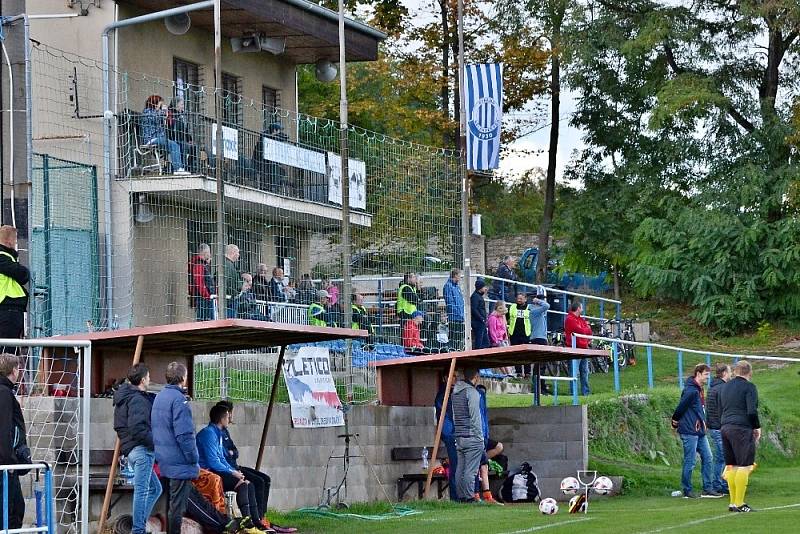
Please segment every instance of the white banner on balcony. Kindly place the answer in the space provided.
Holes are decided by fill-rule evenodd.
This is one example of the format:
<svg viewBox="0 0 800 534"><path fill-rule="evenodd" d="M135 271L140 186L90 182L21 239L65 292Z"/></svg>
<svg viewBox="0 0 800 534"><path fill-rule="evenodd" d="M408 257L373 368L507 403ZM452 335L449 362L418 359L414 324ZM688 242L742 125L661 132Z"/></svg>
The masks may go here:
<svg viewBox="0 0 800 534"><path fill-rule="evenodd" d="M324 347L301 347L294 358L287 359L283 366L284 376L289 394L292 421L294 428L313 428L339 426L344 426L344 422L341 402L338 396L330 366L329 350Z"/></svg>
<svg viewBox="0 0 800 534"><path fill-rule="evenodd" d="M366 165L364 161L352 159L348 159L348 169L350 177L349 202L351 208L366 209ZM342 204L342 186L341 157L339 154L327 152L329 170L328 181L329 186L328 199L331 203Z"/></svg>
<svg viewBox="0 0 800 534"><path fill-rule="evenodd" d="M263 155L263 159L298 168L321 174L325 174L326 170L324 153L303 148L293 144L266 137L262 137Z"/></svg>
<svg viewBox="0 0 800 534"><path fill-rule="evenodd" d="M238 160L239 154L239 149L238 130L230 127L222 126L223 138L223 154L225 159ZM212 154L216 156L216 139L217 125L212 123L212 139L211 143L212 149Z"/></svg>

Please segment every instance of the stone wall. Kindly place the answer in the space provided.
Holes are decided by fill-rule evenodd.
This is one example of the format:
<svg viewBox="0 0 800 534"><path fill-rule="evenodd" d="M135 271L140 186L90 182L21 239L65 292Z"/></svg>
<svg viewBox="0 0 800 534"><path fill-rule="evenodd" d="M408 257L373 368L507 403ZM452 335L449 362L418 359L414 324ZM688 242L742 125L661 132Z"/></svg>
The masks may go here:
<svg viewBox="0 0 800 534"><path fill-rule="evenodd" d="M520 235L496 237L486 239L486 248L485 257L486 267L489 272L485 274L493 274L502 258L507 255L511 255L518 259L525 250L529 248L538 246L538 234L522 234Z"/></svg>
<svg viewBox="0 0 800 534"><path fill-rule="evenodd" d="M559 480L586 467L588 459L587 411L585 406L540 407L489 409L492 437L504 443L511 467L528 460L540 478L540 486L545 496L559 497ZM358 444L351 443L353 455L365 454L376 470L374 476L363 458L352 458L348 481L348 502L396 499L396 480L404 474L420 472L420 461L395 462L391 460L391 448L396 447L416 447L431 446L434 436L434 409L425 407L356 406L349 414L350 432L358 433ZM284 510L317 505L321 495L326 464L330 455L343 453L343 440L336 437L344 432L344 427L320 429L295 429L291 427L289 405L276 405L266 447L264 471L272 477L270 507ZM255 465L266 408L264 404L249 403L237 405L231 433L240 451L242 465ZM112 423L113 410L110 399L94 399L92 403L91 445L95 449L112 449L115 438ZM192 406L197 430L205 426L211 403L193 401ZM336 485L341 475L341 460L332 460L327 485ZM92 497L91 516L97 518L102 502L102 494ZM129 499L125 497L115 510L115 515L129 508Z"/></svg>

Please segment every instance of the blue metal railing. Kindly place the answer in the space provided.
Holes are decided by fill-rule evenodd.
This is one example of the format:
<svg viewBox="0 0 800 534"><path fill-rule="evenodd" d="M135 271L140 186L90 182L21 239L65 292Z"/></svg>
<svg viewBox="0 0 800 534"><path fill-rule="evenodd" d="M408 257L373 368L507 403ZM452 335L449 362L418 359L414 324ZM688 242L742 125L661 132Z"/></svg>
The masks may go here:
<svg viewBox="0 0 800 534"><path fill-rule="evenodd" d="M3 483L2 500L3 507L2 526L1 534L41 533L56 534L56 525L53 504L53 490L52 471L49 465L45 463L36 463L32 464L20 464L0 465ZM20 470L32 470L44 470L44 514L41 513L40 501L37 499L36 527L32 527L9 529L9 497L8 493L9 483L9 471Z"/></svg>

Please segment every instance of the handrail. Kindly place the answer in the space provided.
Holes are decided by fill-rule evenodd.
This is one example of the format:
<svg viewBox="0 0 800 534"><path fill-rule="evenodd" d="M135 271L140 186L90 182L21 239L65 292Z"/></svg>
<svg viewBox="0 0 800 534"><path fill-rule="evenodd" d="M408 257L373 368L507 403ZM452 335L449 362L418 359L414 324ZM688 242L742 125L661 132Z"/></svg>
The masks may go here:
<svg viewBox="0 0 800 534"><path fill-rule="evenodd" d="M598 300L615 304L623 304L620 300L611 299L594 295L578 293L560 289L549 287L546 290L568 295ZM473 276L491 280L495 280L531 287L535 287L542 284L535 284L527 282L513 280L477 273L476 272Z"/></svg>
<svg viewBox="0 0 800 534"><path fill-rule="evenodd" d="M765 356L742 354L724 353L695 349L691 349L655 343L638 342L616 338L613 338L575 333L572 335L579 338L602 341L613 343L645 347L654 347L679 352L698 354L705 356L714 356L738 359L776 361L781 361L795 363L800 363L800 358L794 358L774 356Z"/></svg>
<svg viewBox="0 0 800 534"><path fill-rule="evenodd" d="M0 534L16 534L45 532L49 534L56 534L56 526L54 518L52 482L52 469L49 464L42 462L27 464L12 464L0 465L0 471L3 483L2 496L3 509L2 512L2 523L0 526ZM44 470L45 477L44 497L45 501L45 517L46 525L34 527L9 529L8 482L9 471L22 470L28 471L33 469L37 470L41 469Z"/></svg>

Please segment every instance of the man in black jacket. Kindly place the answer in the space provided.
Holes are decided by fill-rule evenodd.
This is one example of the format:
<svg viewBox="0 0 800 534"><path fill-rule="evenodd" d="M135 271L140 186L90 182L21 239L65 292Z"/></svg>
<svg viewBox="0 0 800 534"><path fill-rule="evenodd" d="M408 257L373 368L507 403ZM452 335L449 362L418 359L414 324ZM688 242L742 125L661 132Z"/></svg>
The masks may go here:
<svg viewBox="0 0 800 534"><path fill-rule="evenodd" d="M721 416L721 430L726 464L731 468L725 473L730 491L730 499L729 512L751 512L752 510L744 501L750 473L754 469L756 446L761 436L761 427L758 415L758 394L755 385L751 383L752 375L752 366L748 361L740 360L734 368L735 378L723 387L720 394Z"/></svg>
<svg viewBox="0 0 800 534"><path fill-rule="evenodd" d="M471 316L472 344L472 349L478 349L489 348L490 346L487 328L487 312L484 297L488 290L484 279L478 278L475 282L475 289L470 298L471 304L470 310Z"/></svg>
<svg viewBox="0 0 800 534"><path fill-rule="evenodd" d="M147 520L162 491L161 483L153 470L155 457L151 418L153 396L146 391L150 381L149 370L145 364L137 363L128 370L128 382L122 384L114 395L114 428L120 440L121 454L125 456L134 473L133 516L132 534L145 534Z"/></svg>
<svg viewBox="0 0 800 534"><path fill-rule="evenodd" d="M730 377L730 366L724 363L717 363L715 367L715 376L711 381L706 401L706 419L708 431L714 457L713 488L716 492L727 495L729 491L727 482L721 477L725 467L725 463L722 444L721 427L721 409L719 400L723 385L728 382Z"/></svg>
<svg viewBox="0 0 800 534"><path fill-rule="evenodd" d="M28 292L24 287L29 281L29 269L19 263L17 247L17 229L8 225L2 225L0 229L0 338L13 339L22 338L24 333L24 315L28 302ZM0 351L5 352L5 347L0 347Z"/></svg>
<svg viewBox="0 0 800 534"><path fill-rule="evenodd" d="M13 354L0 354L0 465L30 463L30 453L26 443L25 432L25 423L20 406L15 396L15 384L21 373L19 366L19 358ZM21 529L25 511L25 503L22 493L18 473L9 470L8 477L8 493L9 529ZM0 496L3 491L3 479L0 471Z"/></svg>

